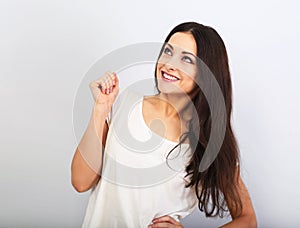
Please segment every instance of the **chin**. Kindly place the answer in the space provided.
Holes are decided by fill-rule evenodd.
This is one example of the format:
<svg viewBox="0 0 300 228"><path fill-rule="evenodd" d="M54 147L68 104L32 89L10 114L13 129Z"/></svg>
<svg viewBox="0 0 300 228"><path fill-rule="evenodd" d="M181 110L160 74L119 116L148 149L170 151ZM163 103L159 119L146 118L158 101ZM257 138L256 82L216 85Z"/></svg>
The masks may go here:
<svg viewBox="0 0 300 228"><path fill-rule="evenodd" d="M159 84L158 83L158 88L159 92L163 94L174 95L187 95L189 94L179 88L177 87L167 85Z"/></svg>

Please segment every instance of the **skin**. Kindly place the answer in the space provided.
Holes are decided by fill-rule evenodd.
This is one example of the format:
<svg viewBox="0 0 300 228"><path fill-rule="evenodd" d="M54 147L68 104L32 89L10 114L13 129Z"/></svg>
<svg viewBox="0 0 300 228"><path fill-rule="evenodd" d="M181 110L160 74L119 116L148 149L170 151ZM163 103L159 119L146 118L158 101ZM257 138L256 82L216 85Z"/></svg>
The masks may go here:
<svg viewBox="0 0 300 228"><path fill-rule="evenodd" d="M194 39L192 35L187 33L175 33L166 45L157 65L156 72L158 83L158 87L160 91L159 95L145 97L143 104L143 113L145 121L151 130L165 138L178 143L181 135L188 130L188 122L191 118L191 106L192 104L188 95L192 92L195 86L194 77L195 79L197 73L196 58L197 47ZM163 79L163 73L174 76L180 80L170 82ZM165 132L161 130L161 126L150 123L152 119L159 119L164 124Z"/></svg>
<svg viewBox="0 0 300 228"><path fill-rule="evenodd" d="M118 79L115 73L108 72L103 76L89 84L95 102L91 117L86 130L74 154L71 167L71 179L73 187L79 192L85 192L92 188L100 179L100 172L102 165L102 150L105 145L108 129L108 125L106 122L106 118L118 94Z"/></svg>
<svg viewBox="0 0 300 228"><path fill-rule="evenodd" d="M159 95L144 97L143 108L143 116L146 123L151 130L165 138L178 143L180 137L187 129L187 124L190 118L190 103L187 94L191 94L195 86L194 79L197 74L197 70L196 65L190 63L197 54L196 52L197 48L196 43L192 35L188 33L176 33L170 38L168 47L171 50L165 50L157 65L157 71L158 87L161 92ZM79 192L83 192L92 188L100 179L99 171L102 165L102 153L99 153L99 142L105 143L108 131L108 126L105 120L118 93L118 79L116 73L107 72L105 75L90 84L91 91L95 100L95 104L89 124L85 133L76 150L72 163L72 183L75 189ZM238 185L243 206L243 210L240 216L234 214L230 202L227 202L232 217L232 221L221 227L227 228L234 227L257 227L256 218L249 194L240 176L239 177ZM183 227L181 223L166 215L152 219L152 224L147 227ZM163 72L181 79L175 82L168 82L163 79ZM165 130L162 136L161 126L150 123L155 119L160 119L164 126Z"/></svg>
<svg viewBox="0 0 300 228"><path fill-rule="evenodd" d="M257 226L256 216L254 210L248 191L241 178L239 176L239 190L243 206L243 208L242 212L240 216L236 216L232 211L232 207L228 206L232 217L232 221L220 227L223 228L256 228ZM177 222L176 220L171 217L167 215L159 217L158 217L152 220L152 224L147 227L150 228L163 227L168 228L181 228L183 227L181 223Z"/></svg>
<svg viewBox="0 0 300 228"><path fill-rule="evenodd" d="M174 128L180 128L180 121L178 117L178 111L180 112L185 111L188 103L184 98L182 102L178 102L183 93L190 94L195 85L193 80L197 73L195 65L190 64L186 67L183 67L186 65L178 63L183 59L174 60L164 57L162 62L157 65L157 70L158 86L161 92L159 95L146 98L143 106L145 122L150 123L152 117L160 117L165 124L167 130L164 136L166 138L171 138L179 140L179 132L174 130ZM227 202L232 217L232 221L222 226L223 228L237 227L241 228L245 227L257 227L256 217L248 191L240 176L238 177L238 186L243 206L242 214L239 217L233 213L233 208L230 207L230 202ZM191 53L195 56L197 56L197 47L193 36L188 33L176 33L170 38L169 42L172 47L181 47L181 55L183 51ZM183 227L181 224L171 217L167 215L153 219L152 224L147 227L151 228L158 227L170 227L174 228ZM162 72L166 72L180 78L180 80L175 82L165 82L161 80L162 76ZM182 90L181 93L178 91L169 92L166 88L168 88L162 83L172 83L177 86ZM151 113L146 111L151 109Z"/></svg>

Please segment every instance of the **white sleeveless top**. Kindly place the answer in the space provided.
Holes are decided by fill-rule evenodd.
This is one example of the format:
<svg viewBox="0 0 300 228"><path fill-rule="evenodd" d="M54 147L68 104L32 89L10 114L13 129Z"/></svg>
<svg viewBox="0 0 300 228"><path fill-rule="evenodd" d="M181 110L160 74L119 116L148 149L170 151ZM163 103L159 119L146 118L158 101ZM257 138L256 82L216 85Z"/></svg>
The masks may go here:
<svg viewBox="0 0 300 228"><path fill-rule="evenodd" d="M124 92L118 96L107 119L109 126L105 151L103 157L102 175L97 185L92 189L82 227L97 228L95 227L115 228L136 227L147 228L153 219L160 216L167 215L171 216L178 221L191 213L196 207L198 202L194 188L186 188L185 168L192 153L188 144L183 144L170 153L168 159L166 158L171 149L175 147L177 143L163 138L149 129L144 120L142 113L142 105L143 97L133 92Z"/></svg>

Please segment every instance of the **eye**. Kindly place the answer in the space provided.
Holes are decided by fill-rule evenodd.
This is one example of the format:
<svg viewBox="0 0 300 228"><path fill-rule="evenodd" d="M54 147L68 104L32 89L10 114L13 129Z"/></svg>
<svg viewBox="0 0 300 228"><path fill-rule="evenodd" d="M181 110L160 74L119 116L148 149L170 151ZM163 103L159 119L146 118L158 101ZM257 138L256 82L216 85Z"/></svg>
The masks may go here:
<svg viewBox="0 0 300 228"><path fill-rule="evenodd" d="M164 53L171 56L172 54L172 52L170 48L166 47L165 46Z"/></svg>
<svg viewBox="0 0 300 228"><path fill-rule="evenodd" d="M184 59L182 60L188 63L193 64L194 64L194 61L192 60L193 59L187 56L185 56L181 59Z"/></svg>

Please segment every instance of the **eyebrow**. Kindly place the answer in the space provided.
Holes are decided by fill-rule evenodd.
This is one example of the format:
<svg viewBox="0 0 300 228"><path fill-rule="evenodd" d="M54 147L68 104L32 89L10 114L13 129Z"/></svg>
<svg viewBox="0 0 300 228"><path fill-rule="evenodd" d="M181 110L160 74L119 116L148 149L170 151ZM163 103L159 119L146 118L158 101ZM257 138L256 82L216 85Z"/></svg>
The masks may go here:
<svg viewBox="0 0 300 228"><path fill-rule="evenodd" d="M189 52L184 51L181 53L186 54L188 54L194 56L192 57L197 58L194 54Z"/></svg>
<svg viewBox="0 0 300 228"><path fill-rule="evenodd" d="M168 43L167 42L168 47L169 45L172 50L174 49L172 45Z"/></svg>
<svg viewBox="0 0 300 228"><path fill-rule="evenodd" d="M193 53L185 51L182 51L183 54L187 54L191 55L195 58L197 58ZM167 43L168 46L173 50L174 50L173 46L171 44Z"/></svg>

